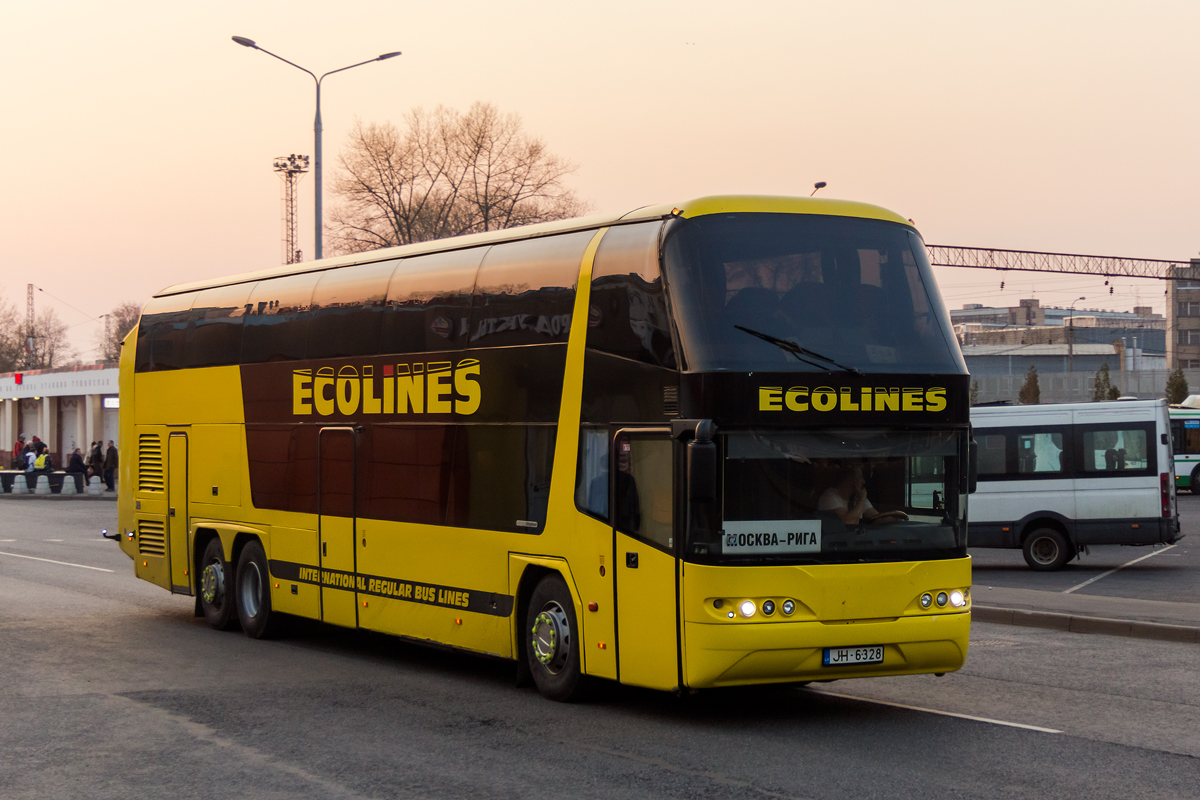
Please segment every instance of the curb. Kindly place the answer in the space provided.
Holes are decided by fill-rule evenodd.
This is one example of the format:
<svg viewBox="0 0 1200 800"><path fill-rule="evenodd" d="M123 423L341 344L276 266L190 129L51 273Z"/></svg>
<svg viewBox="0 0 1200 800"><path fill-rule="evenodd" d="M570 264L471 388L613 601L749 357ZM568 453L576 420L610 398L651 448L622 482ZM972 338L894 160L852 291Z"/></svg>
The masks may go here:
<svg viewBox="0 0 1200 800"><path fill-rule="evenodd" d="M69 501L75 500L98 501L117 501L117 492L99 495L89 495L85 493L72 495L51 494L47 495L0 493L0 502L7 501L18 501L22 500L29 501L40 500Z"/></svg>
<svg viewBox="0 0 1200 800"><path fill-rule="evenodd" d="M1051 629L1077 633L1098 634L1177 642L1200 643L1200 627L1138 621L1092 617L1061 613L992 607L976 606L972 610L972 619L982 622Z"/></svg>

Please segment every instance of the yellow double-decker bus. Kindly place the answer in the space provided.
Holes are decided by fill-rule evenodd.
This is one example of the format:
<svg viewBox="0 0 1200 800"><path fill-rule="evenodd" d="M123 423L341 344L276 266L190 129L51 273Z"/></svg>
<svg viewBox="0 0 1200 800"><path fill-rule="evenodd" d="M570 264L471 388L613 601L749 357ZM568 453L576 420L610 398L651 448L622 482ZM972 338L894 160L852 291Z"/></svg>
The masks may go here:
<svg viewBox="0 0 1200 800"><path fill-rule="evenodd" d="M905 219L875 206L831 200L728 196L399 247L167 288L152 299L122 351L120 540L139 577L195 600L210 625L266 638L288 614L507 658L549 698L570 700L590 676L664 690L950 671L963 665L968 643L970 570L966 549L968 375L918 235Z"/></svg>

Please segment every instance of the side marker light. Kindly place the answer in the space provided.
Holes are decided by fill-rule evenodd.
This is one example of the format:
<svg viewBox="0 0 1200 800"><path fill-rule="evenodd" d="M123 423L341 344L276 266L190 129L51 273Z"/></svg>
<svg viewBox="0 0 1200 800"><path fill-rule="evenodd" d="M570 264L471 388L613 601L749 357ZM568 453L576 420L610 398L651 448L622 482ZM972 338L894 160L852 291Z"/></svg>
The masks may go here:
<svg viewBox="0 0 1200 800"><path fill-rule="evenodd" d="M598 642L598 649L602 650L606 649L606 643L602 642Z"/></svg>
<svg viewBox="0 0 1200 800"><path fill-rule="evenodd" d="M598 603L593 601L588 603L588 609L590 612L594 612L598 611Z"/></svg>
<svg viewBox="0 0 1200 800"><path fill-rule="evenodd" d="M462 623L462 619L460 618L455 618L455 624L457 625L461 625Z"/></svg>

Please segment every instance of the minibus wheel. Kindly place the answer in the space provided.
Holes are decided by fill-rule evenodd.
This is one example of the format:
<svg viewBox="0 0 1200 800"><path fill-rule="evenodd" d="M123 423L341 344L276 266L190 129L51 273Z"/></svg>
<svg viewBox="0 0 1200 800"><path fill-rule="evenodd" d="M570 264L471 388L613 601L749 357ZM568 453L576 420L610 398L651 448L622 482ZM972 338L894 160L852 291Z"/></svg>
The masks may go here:
<svg viewBox="0 0 1200 800"><path fill-rule="evenodd" d="M235 593L238 618L245 633L255 639L272 638L276 635L281 616L271 608L270 578L265 553L259 541L253 539L244 546L238 559L235 582Z"/></svg>
<svg viewBox="0 0 1200 800"><path fill-rule="evenodd" d="M1063 534L1056 529L1047 527L1034 530L1025 540L1023 546L1023 555L1030 568L1036 571L1053 571L1061 569L1073 555L1073 550Z"/></svg>
<svg viewBox="0 0 1200 800"><path fill-rule="evenodd" d="M580 665L580 641L577 618L571 596L565 583L558 574L545 576L537 585L529 602L524 629L526 656L533 679L540 693L549 699L564 702L580 698L583 681Z"/></svg>
<svg viewBox="0 0 1200 800"><path fill-rule="evenodd" d="M206 546L201 561L200 590L200 600L204 615L211 627L217 630L230 630L235 626L237 619L234 610L232 571L229 564L225 561L222 545L219 537L212 537Z"/></svg>

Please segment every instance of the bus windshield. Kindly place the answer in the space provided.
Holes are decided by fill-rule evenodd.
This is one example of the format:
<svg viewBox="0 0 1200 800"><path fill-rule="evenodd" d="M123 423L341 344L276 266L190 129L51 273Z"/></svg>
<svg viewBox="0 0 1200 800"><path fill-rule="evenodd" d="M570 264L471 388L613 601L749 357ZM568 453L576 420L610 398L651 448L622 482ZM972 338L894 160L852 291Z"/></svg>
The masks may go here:
<svg viewBox="0 0 1200 800"><path fill-rule="evenodd" d="M965 556L965 504L960 480L966 439L962 431L908 431L860 429L787 432L757 430L724 433L720 438L723 455L723 498L719 534L697 529L687 547L687 557L702 561L812 563L938 559Z"/></svg>
<svg viewBox="0 0 1200 800"><path fill-rule="evenodd" d="M860 371L870 373L966 373L965 368L919 236L907 227L893 222L848 217L762 213L733 213L676 221L668 233L663 256L668 288L688 371Z"/></svg>

